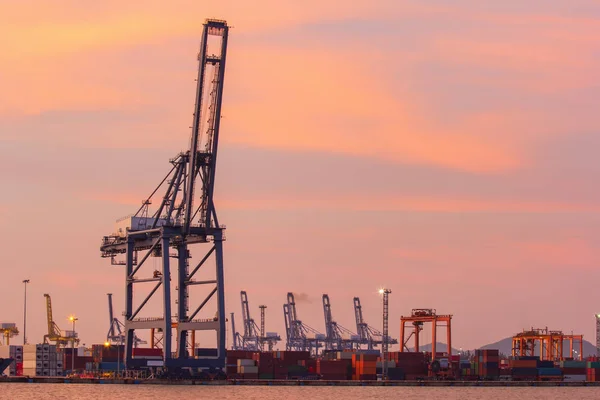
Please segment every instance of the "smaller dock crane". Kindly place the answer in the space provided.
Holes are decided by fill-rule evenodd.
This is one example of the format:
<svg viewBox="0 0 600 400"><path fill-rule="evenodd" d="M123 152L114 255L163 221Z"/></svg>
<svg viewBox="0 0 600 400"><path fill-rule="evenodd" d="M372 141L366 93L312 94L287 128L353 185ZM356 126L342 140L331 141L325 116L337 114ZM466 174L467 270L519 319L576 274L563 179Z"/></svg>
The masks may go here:
<svg viewBox="0 0 600 400"><path fill-rule="evenodd" d="M48 333L44 337L44 343L54 342L58 347L62 346L66 346L68 343L72 343L74 347L74 345L79 343L80 341L75 331L62 331L54 321L53 318L52 311L51 298L49 294L44 294L46 301L47 315Z"/></svg>

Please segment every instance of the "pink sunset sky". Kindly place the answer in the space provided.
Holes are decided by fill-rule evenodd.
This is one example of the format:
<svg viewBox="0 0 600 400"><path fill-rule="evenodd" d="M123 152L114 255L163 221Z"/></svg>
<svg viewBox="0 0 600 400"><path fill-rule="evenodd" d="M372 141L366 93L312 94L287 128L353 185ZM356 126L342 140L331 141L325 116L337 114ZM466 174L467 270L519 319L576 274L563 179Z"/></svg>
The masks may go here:
<svg viewBox="0 0 600 400"><path fill-rule="evenodd" d="M112 291L118 316L124 307L124 270L99 257L100 238L112 232L115 219L133 212L169 169L168 159L187 147L192 117L199 41L205 17L226 19L230 29L215 198L220 222L226 224L225 265L227 314L234 311L241 327L239 290L247 290L254 319L259 319L258 304L267 304L267 330L285 334L281 307L289 290L309 297L297 305L300 319L324 332L321 294L329 293L335 320L355 331L352 297L360 296L368 323L381 327L381 301L376 289L385 285L391 289L390 330L398 338L400 317L419 307L453 314L453 347L476 348L532 326L578 332L594 343L600 270L596 267L600 248L599 130L600 4L591 0L524 0L254 1L0 1L0 168L3 185L0 208L3 263L0 287L4 300L0 321L23 323L23 279L28 278L28 342L40 342L46 329L43 293L51 293L56 322L69 330L68 314L79 316L77 329L86 345L102 342L108 329L106 293Z"/></svg>

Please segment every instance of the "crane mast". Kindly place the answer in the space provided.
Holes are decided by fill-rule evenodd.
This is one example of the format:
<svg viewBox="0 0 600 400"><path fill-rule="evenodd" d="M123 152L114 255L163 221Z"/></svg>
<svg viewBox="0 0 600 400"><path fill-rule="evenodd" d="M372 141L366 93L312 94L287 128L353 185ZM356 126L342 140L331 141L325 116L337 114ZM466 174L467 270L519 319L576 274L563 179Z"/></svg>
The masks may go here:
<svg viewBox="0 0 600 400"><path fill-rule="evenodd" d="M47 320L48 332L44 337L44 343L47 343L51 341L56 343L57 346L63 346L69 343L73 342L73 345L80 341L77 337L75 332L73 331L71 336L63 335L61 330L53 319L52 307L51 300L51 296L48 294L44 294L46 301Z"/></svg>
<svg viewBox="0 0 600 400"><path fill-rule="evenodd" d="M133 359L134 331L143 329L161 333L165 368L176 372L179 368L225 368L225 342L226 326L224 292L223 244L225 226L219 225L213 197L214 193L228 33L227 21L209 19L204 22L198 59L199 63L191 137L188 151L177 154L170 162L171 169L133 216L118 220L115 233L104 237L100 248L102 257L110 258L113 265L124 265L126 269L125 330L125 361L127 366L134 368L144 365L145 360ZM195 356L188 344L188 335L198 331L216 331L216 356ZM145 305L155 295L160 298L162 313L157 316L141 316L150 312ZM201 243L206 249L190 268L192 257L189 246ZM134 287L150 283L147 296L134 297ZM148 257L157 258L160 266L149 272ZM172 310L171 279L176 283L175 306ZM177 343L185 344L176 348L175 355L172 351L173 334ZM153 213L149 208L157 197L158 206ZM210 258L216 268L211 271L207 265ZM171 258L176 260L172 269ZM200 279L196 277L200 275L209 275ZM216 310L209 310L214 303Z"/></svg>
<svg viewBox="0 0 600 400"><path fill-rule="evenodd" d="M359 348L361 343L359 337L348 329L335 322L332 316L331 305L329 297L326 293L322 297L323 303L326 331L326 340L325 345L327 350L339 350Z"/></svg>
<svg viewBox="0 0 600 400"><path fill-rule="evenodd" d="M363 318L362 308L359 297L354 297L354 306L358 337L361 345L367 345L368 350L372 350L375 346L382 345L386 350L389 345L398 344L398 340L386 336L385 345L384 342L384 334L366 323Z"/></svg>
<svg viewBox="0 0 600 400"><path fill-rule="evenodd" d="M109 319L109 329L106 338L107 342L117 345L122 345L125 341L125 336L123 333L125 326L118 318L114 317L113 311L112 294L108 293L107 295L108 299ZM146 341L139 338L134 333L134 346L147 343Z"/></svg>
<svg viewBox="0 0 600 400"><path fill-rule="evenodd" d="M283 307L285 324L286 326L286 350L303 351L309 351L316 356L326 340L326 335L320 333L313 328L305 324L299 319L298 320L295 299L293 293L289 292L287 295L287 302Z"/></svg>
<svg viewBox="0 0 600 400"><path fill-rule="evenodd" d="M245 350L254 351L258 351L260 343L260 335L258 331L258 328L254 320L250 317L249 306L247 295L245 291L240 291L241 301L242 313L244 328L244 334L242 338L243 346Z"/></svg>

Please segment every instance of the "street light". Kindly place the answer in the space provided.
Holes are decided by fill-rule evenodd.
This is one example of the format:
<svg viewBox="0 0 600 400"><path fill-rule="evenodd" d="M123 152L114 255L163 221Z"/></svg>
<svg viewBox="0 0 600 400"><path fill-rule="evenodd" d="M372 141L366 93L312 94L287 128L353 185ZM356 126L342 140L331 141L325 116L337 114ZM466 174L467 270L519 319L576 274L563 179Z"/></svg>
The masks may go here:
<svg viewBox="0 0 600 400"><path fill-rule="evenodd" d="M119 376L120 372L120 345L121 344L117 345L117 377ZM111 346L110 342L106 341L104 344L105 347L108 348Z"/></svg>
<svg viewBox="0 0 600 400"><path fill-rule="evenodd" d="M388 310L388 296L391 292L391 290L384 288L380 288L379 292L383 297L383 317L382 350L382 380L387 380L387 365L388 343L388 319L389 315Z"/></svg>
<svg viewBox="0 0 600 400"><path fill-rule="evenodd" d="M70 316L69 319L72 323L72 341L71 339L72 345L72 353L71 373L73 373L75 369L74 366L74 354L75 332L75 322L79 319L73 316Z"/></svg>
<svg viewBox="0 0 600 400"><path fill-rule="evenodd" d="M27 285L30 281L29 279L26 279L21 282L24 283L24 315L23 336L23 345L27 345L26 330L26 321L27 301Z"/></svg>

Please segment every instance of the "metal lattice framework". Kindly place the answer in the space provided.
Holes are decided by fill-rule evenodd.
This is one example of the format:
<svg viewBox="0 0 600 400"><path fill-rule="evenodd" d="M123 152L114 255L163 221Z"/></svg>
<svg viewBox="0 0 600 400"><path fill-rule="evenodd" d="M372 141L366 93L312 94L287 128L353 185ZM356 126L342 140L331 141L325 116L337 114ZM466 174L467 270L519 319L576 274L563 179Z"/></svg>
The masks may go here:
<svg viewBox="0 0 600 400"><path fill-rule="evenodd" d="M265 343L267 344L269 349L272 350L274 345L282 339L276 334L265 335L265 312L266 306L262 305L259 307L261 311L261 323L260 328L251 316L250 313L248 298L246 291L241 291L240 295L244 330L242 335L236 332L233 320L233 312L232 315L232 330L234 333L233 350L258 351L263 351Z"/></svg>
<svg viewBox="0 0 600 400"><path fill-rule="evenodd" d="M112 293L107 293L108 301L109 319L110 323L109 328L106 339L110 344L115 345L122 345L125 341L125 336L123 332L125 327L125 326L119 319L114 316L113 312ZM138 347L137 346L141 344L147 344L147 342L137 337L137 335L134 335L134 346Z"/></svg>
<svg viewBox="0 0 600 400"><path fill-rule="evenodd" d="M596 314L595 316L596 320L596 347L597 357L600 357L600 314Z"/></svg>
<svg viewBox="0 0 600 400"><path fill-rule="evenodd" d="M286 350L301 351L310 351L314 356L318 354L326 339L326 335L320 333L315 329L303 323L297 316L296 305L293 293L289 292L287 295L287 303L283 305L284 318L286 330Z"/></svg>
<svg viewBox="0 0 600 400"><path fill-rule="evenodd" d="M234 314L233 311L230 315L232 334L232 350L242 350L242 344L241 346L242 339L240 334L236 331Z"/></svg>
<svg viewBox="0 0 600 400"><path fill-rule="evenodd" d="M325 346L326 350L347 350L360 347L360 340L359 336L348 329L338 324L332 317L331 305L329 297L327 294L323 294L322 298L323 304L325 322L326 332L326 339Z"/></svg>
<svg viewBox="0 0 600 400"><path fill-rule="evenodd" d="M382 360L385 360L382 364L382 379L385 380L387 379L387 359L389 344L389 295L392 291L386 288L379 290L383 297L383 319L382 352Z"/></svg>
<svg viewBox="0 0 600 400"><path fill-rule="evenodd" d="M224 302L223 257L224 226L219 225L213 198L219 135L228 32L227 21L205 20L201 42L195 106L189 150L170 160L172 166L170 171L133 216L117 221L117 232L104 238L101 247L102 257L111 258L112 264L126 266L125 334L126 338L125 360L128 367L142 366L146 360L137 360L132 357L135 330L145 329L161 331L165 367L224 367L226 323ZM172 350L173 334L178 344L187 344L189 335L197 331L216 331L216 356L197 357L188 351L187 345L178 345L174 356ZM140 312L160 288L161 292L162 316L139 318ZM188 246L197 244L207 248L204 255L191 271L188 264L191 256ZM134 298L134 286L154 283L148 295L140 301ZM150 255L160 261L160 267L148 274L148 268L143 269ZM176 308L172 313L171 278L177 283ZM207 288L202 295L197 294L203 290L196 289L195 302L190 298L192 287L198 285ZM208 303L216 294L216 313L208 312ZM214 275L206 266L210 257L215 261ZM150 206L155 198L159 198L157 210L150 212ZM210 279L195 280L199 273L211 275ZM177 261L172 275L171 257ZM117 260L117 256L124 256L124 261ZM206 316L198 318L201 311Z"/></svg>
<svg viewBox="0 0 600 400"><path fill-rule="evenodd" d="M353 297L354 305L355 317L357 328L357 332L361 345L366 345L369 350L373 350L377 346L383 344L383 333L380 331L369 325L365 322L363 317L362 308L359 297ZM394 344L398 344L398 340L393 338L387 337L387 344L393 345Z"/></svg>
<svg viewBox="0 0 600 400"><path fill-rule="evenodd" d="M65 346L69 343L76 344L80 342L80 340L77 336L76 332L72 331L72 336L63 335L63 331L59 327L54 320L53 317L51 298L50 294L44 294L46 301L47 321L48 333L44 337L44 343L54 342L58 347Z"/></svg>

